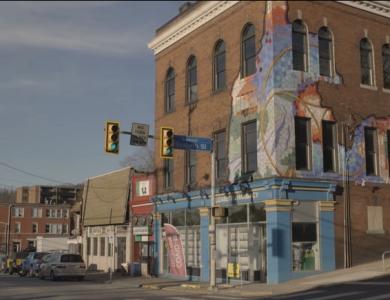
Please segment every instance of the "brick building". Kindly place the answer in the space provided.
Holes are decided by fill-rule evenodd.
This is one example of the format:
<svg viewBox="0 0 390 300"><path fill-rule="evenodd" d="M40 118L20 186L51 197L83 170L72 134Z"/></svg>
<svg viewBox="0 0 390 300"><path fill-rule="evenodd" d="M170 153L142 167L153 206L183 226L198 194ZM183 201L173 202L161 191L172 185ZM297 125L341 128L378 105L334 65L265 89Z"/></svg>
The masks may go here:
<svg viewBox="0 0 390 300"><path fill-rule="evenodd" d="M221 282L238 275L228 270L238 266L244 280L274 283L380 258L380 253L390 248L390 219L385 217L390 209L389 198L390 82L390 8L386 1L210 1L185 4L177 16L158 29L149 47L154 50L156 67L155 133L163 126L174 127L174 134L214 138L216 174L211 174L210 153L175 150L173 159L161 159L159 147L154 151L157 170L157 195L154 199L156 212L155 231L157 270L160 274L184 276L209 281L209 238L210 176L216 176L216 205L228 208L228 217L220 219L217 228L217 277ZM167 230L173 227L180 239L184 250L173 254L186 268L179 268L170 258Z"/></svg>
<svg viewBox="0 0 390 300"><path fill-rule="evenodd" d="M24 186L16 188L16 203L39 203L43 204L54 203L58 204L65 203L73 203L81 201L81 196L82 190L80 187L70 186L44 186L39 185L35 186Z"/></svg>

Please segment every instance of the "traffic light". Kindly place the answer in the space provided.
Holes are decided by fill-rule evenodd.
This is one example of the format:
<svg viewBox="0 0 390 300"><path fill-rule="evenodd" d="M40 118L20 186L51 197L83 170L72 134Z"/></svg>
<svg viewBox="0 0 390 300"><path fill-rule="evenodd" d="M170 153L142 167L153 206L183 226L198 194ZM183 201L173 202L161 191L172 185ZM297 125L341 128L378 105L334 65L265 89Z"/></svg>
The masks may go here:
<svg viewBox="0 0 390 300"><path fill-rule="evenodd" d="M119 139L120 133L119 122L113 121L108 121L106 122L105 133L105 152L107 153L118 154L119 152Z"/></svg>
<svg viewBox="0 0 390 300"><path fill-rule="evenodd" d="M160 141L161 147L161 157L164 158L172 158L173 156L173 128L163 127L161 129Z"/></svg>

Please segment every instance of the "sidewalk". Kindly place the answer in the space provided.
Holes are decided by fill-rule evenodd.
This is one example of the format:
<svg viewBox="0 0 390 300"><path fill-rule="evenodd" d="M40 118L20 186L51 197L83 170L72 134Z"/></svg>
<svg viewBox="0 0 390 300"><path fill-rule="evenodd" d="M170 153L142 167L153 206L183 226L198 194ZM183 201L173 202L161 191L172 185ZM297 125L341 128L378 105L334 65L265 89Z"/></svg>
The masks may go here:
<svg viewBox="0 0 390 300"><path fill-rule="evenodd" d="M207 283L192 282L186 281L176 281L158 278L153 278L153 282L147 279L140 280L140 287L154 289L177 290L190 290L197 293L216 293L219 295L242 296L255 296L260 297L280 295L304 291L321 286L330 285L340 283L365 280L390 274L390 266L383 272L382 265L382 261L377 261L360 265L347 269L343 269L293 280L285 283L270 285L262 283L246 283L241 286L240 284L235 286L229 285L219 285L217 291L209 291Z"/></svg>

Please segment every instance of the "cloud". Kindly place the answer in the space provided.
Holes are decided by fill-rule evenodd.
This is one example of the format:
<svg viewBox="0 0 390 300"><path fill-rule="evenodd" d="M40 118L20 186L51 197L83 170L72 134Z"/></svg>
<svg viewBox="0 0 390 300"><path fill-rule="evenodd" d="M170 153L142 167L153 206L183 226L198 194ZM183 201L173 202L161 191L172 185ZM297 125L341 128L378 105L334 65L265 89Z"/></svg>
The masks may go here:
<svg viewBox="0 0 390 300"><path fill-rule="evenodd" d="M7 46L39 47L70 51L81 51L91 53L110 55L119 55L134 56L148 49L146 45L152 32L147 26L136 26L124 18L115 18L115 14L121 7L114 7L112 2L70 2L49 2L48 4L44 3L22 3L23 5L10 6L0 13L0 45ZM74 17L81 10L86 10L87 14L82 18ZM111 5L105 15L105 7Z"/></svg>

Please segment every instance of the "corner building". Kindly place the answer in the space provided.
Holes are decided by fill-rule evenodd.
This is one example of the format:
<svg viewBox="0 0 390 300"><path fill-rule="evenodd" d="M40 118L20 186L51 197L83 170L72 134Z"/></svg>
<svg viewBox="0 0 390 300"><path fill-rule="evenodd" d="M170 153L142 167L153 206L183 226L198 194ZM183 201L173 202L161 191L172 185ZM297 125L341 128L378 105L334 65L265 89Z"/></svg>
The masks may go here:
<svg viewBox="0 0 390 300"><path fill-rule="evenodd" d="M154 50L156 66L156 94L155 133L165 126L174 128L174 134L213 138L215 154L215 172L211 175L211 155L205 152L174 150L173 159L162 159L158 145L154 151L157 170L157 193L153 199L155 206L155 271L161 275L209 281L210 241L209 237L211 184L211 176L215 176L215 205L226 208L228 213L217 221L217 281L222 282L238 279L276 283L377 259L390 245L389 193L390 89L390 7L385 1L332 1L209 1L183 5L177 16L158 29L149 47Z"/></svg>

